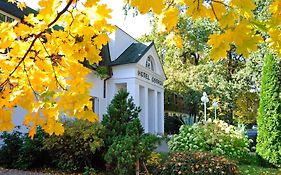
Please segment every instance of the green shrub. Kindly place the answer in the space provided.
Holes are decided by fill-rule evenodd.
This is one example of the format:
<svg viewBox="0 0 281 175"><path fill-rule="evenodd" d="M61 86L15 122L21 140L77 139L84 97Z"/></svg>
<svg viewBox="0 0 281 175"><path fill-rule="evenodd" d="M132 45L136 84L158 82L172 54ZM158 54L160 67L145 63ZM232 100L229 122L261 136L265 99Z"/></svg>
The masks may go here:
<svg viewBox="0 0 281 175"><path fill-rule="evenodd" d="M238 131L232 126L222 121L218 120L214 120L213 122L208 122L205 124L195 124L192 126L184 125L180 128L180 132L178 135L174 135L168 143L170 150L178 152L181 151L195 151L210 152L214 154L221 155L225 155L232 158L242 158L249 155L249 140L245 134Z"/></svg>
<svg viewBox="0 0 281 175"><path fill-rule="evenodd" d="M4 132L1 136L0 138L3 139L4 143L0 149L0 166L7 168L25 169L38 168L46 166L50 160L48 154L45 150L42 149L43 145L42 143L46 136L46 135L42 130L41 128L37 128L37 133L33 139L28 138L28 134L24 134L16 130L10 133Z"/></svg>
<svg viewBox="0 0 281 175"><path fill-rule="evenodd" d="M3 139L4 144L2 146L0 152L0 165L7 168L16 168L18 167L14 167L17 160L18 160L20 153L19 151L23 143L22 136L22 135L19 131L15 131L11 133L3 132L0 138Z"/></svg>
<svg viewBox="0 0 281 175"><path fill-rule="evenodd" d="M216 156L212 154L208 153L193 152L187 153L182 152L180 153L172 153L167 160L161 167L160 170L159 175L176 175L180 174L185 175L240 175L239 170L237 166L234 162L232 162L221 156Z"/></svg>
<svg viewBox="0 0 281 175"><path fill-rule="evenodd" d="M138 117L139 111L140 113L140 108L135 106L132 98L128 98L129 93L123 90L121 90L116 94L108 108L108 114L104 116L103 120L102 122L106 129L105 150L105 159L107 163L107 170L111 173L115 173L119 175L125 175L132 174L136 168L137 161L138 163L145 162L151 153L156 147L156 141L159 139L155 136L147 134L144 134L144 130L142 126Z"/></svg>
<svg viewBox="0 0 281 175"><path fill-rule="evenodd" d="M81 120L72 120L64 122L65 129L65 133L61 136L57 136L53 135L47 138L44 142L44 149L48 150L49 153L52 158L53 165L61 170L69 172L82 171L86 167L90 168L95 166L96 159L99 158L102 160L96 153L104 144L103 137L104 132L104 128L99 122L93 123L87 121Z"/></svg>
<svg viewBox="0 0 281 175"><path fill-rule="evenodd" d="M281 111L280 90L279 69L275 59L272 55L265 56L265 61L262 74L261 92L260 96L259 113L257 121L258 123L258 129L257 144L256 149L258 154L264 159L277 166L281 166Z"/></svg>

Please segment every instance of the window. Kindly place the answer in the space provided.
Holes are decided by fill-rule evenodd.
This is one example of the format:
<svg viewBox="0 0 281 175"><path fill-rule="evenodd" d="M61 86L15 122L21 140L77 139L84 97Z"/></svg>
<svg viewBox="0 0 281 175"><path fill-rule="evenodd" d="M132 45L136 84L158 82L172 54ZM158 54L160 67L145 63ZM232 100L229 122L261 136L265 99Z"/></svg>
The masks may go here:
<svg viewBox="0 0 281 175"><path fill-rule="evenodd" d="M14 19L5 15L1 13L0 14L0 22L12 22L16 19Z"/></svg>
<svg viewBox="0 0 281 175"><path fill-rule="evenodd" d="M7 17L7 22L13 22L15 20L13 18Z"/></svg>
<svg viewBox="0 0 281 175"><path fill-rule="evenodd" d="M97 114L99 114L99 98L97 97L93 97L91 98L92 104L92 111L96 113Z"/></svg>
<svg viewBox="0 0 281 175"><path fill-rule="evenodd" d="M153 58L152 56L148 56L148 58L147 58L145 67L153 71L154 71Z"/></svg>
<svg viewBox="0 0 281 175"><path fill-rule="evenodd" d="M0 13L0 22L5 22L6 20L6 16Z"/></svg>

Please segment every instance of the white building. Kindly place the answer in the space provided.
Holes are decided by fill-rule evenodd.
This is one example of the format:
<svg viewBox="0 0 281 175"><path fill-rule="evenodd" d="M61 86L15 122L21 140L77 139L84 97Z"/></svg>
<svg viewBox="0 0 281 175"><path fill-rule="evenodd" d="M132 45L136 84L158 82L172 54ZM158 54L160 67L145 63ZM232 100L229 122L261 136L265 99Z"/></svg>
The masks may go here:
<svg viewBox="0 0 281 175"><path fill-rule="evenodd" d="M90 78L94 83L94 87L91 91L91 96L93 96L95 100L95 111L102 119L102 115L106 113L106 109L109 104L116 93L122 88L127 90L133 98L136 105L141 107L140 120L146 132L164 134L164 90L163 83L165 79L165 75L155 47L154 43L144 44L136 40L116 26L116 32L110 35L111 41L103 50L103 57L108 56L102 59L110 59L108 66L111 70L111 73L109 77L105 79L100 79L94 73Z"/></svg>
<svg viewBox="0 0 281 175"><path fill-rule="evenodd" d="M100 78L95 71L89 76L89 80L93 82L94 85L89 94L93 97L93 110L98 114L100 119L107 111L107 107L116 93L122 88L127 90L133 98L136 105L141 107L140 120L146 132L161 134L164 134L164 90L163 83L165 79L165 75L155 47L154 43L145 44L138 41L116 26L116 32L110 35L111 41L103 48L102 53L103 60L100 64L110 71L106 78ZM24 14L37 12L29 8L23 13L13 5L2 0L0 0L0 21L9 21L22 19ZM23 109L18 108L15 111L13 119L15 125L22 125L23 117L26 113Z"/></svg>

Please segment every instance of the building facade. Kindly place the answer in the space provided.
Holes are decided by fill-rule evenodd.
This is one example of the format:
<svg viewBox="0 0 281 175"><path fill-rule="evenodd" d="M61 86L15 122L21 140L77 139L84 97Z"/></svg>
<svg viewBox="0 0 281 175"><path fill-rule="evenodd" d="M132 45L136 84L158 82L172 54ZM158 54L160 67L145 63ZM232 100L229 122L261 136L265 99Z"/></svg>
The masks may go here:
<svg viewBox="0 0 281 175"><path fill-rule="evenodd" d="M91 95L94 100L94 110L100 117L102 120L102 115L106 113L106 109L114 96L120 89L126 89L133 98L136 105L141 107L140 120L146 132L162 134L164 133L164 90L163 83L165 80L165 75L158 55L154 43L145 44L138 41L133 38L121 29L116 27L115 33L110 35L111 40L107 46L107 54L102 54L108 56L110 60L108 66L111 70L110 76L106 79L100 79L93 74L89 80L93 80L94 86L91 91ZM99 95L104 93L104 96ZM108 59L107 57L102 59Z"/></svg>
<svg viewBox="0 0 281 175"><path fill-rule="evenodd" d="M107 108L114 96L120 89L126 89L133 98L136 105L141 107L140 120L146 132L158 134L164 134L164 90L163 83L165 80L165 75L158 55L154 43L145 44L138 41L116 26L116 31L110 35L111 41L103 48L101 53L103 60L100 64L102 67L108 70L107 76L101 78L94 69L90 76L89 74L88 80L93 82L94 86L90 91L93 103L93 111L98 114L100 120L102 120L102 116L107 113ZM23 17L29 13L38 13L29 7L24 11L19 10L15 5L9 3L4 0L0 0L0 22L4 22L16 20L20 21ZM13 118L14 125L22 125L23 119L27 112L17 106Z"/></svg>

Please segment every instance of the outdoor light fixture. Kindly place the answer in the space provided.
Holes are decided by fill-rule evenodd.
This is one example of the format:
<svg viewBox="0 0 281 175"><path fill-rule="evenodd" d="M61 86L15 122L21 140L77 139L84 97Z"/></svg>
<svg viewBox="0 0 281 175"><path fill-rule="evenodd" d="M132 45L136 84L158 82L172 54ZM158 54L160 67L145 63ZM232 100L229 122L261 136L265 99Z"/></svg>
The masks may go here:
<svg viewBox="0 0 281 175"><path fill-rule="evenodd" d="M202 103L203 101L204 107L204 121L206 122L207 121L206 110L206 103L210 101L209 100L206 92L203 92L203 96L201 98Z"/></svg>
<svg viewBox="0 0 281 175"><path fill-rule="evenodd" d="M216 115L216 110L218 107L218 102L217 104L216 99L214 99L212 106L214 107L215 119L216 121L217 113Z"/></svg>

